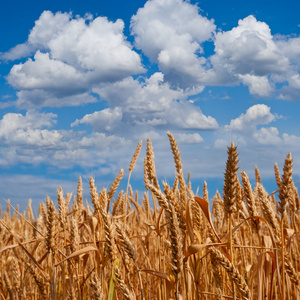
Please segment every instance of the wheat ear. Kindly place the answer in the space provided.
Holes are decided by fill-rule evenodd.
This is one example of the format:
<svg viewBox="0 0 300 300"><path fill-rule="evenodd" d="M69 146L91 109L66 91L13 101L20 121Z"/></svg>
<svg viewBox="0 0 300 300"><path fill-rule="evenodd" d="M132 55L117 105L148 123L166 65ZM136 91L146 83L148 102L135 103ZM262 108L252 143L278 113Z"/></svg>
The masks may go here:
<svg viewBox="0 0 300 300"><path fill-rule="evenodd" d="M128 300L132 300L136 298L133 295L129 290L127 286L121 276L119 269L117 265L115 265L114 268L114 273L116 277L116 280L118 288L120 289L123 295L123 299Z"/></svg>
<svg viewBox="0 0 300 300"><path fill-rule="evenodd" d="M84 206L83 205L83 196L82 191L83 193L82 183L82 179L83 178L79 177L77 186L77 190L76 201L80 212L82 210Z"/></svg>
<svg viewBox="0 0 300 300"><path fill-rule="evenodd" d="M237 287L242 297L242 299L246 300L250 300L251 298L251 294L248 286L243 277L236 268L229 260L226 256L221 253L218 249L214 247L210 247L210 252L214 260L218 261L225 269L229 276L230 276Z"/></svg>
<svg viewBox="0 0 300 300"><path fill-rule="evenodd" d="M142 145L142 140L140 140L137 146L134 154L132 158L131 162L129 166L129 172L131 173L133 169L134 168L140 152Z"/></svg>
<svg viewBox="0 0 300 300"><path fill-rule="evenodd" d="M93 275L90 282L90 286L93 292L91 300L104 300L104 295L102 291L102 287L99 278L95 275Z"/></svg>
<svg viewBox="0 0 300 300"><path fill-rule="evenodd" d="M107 194L107 200L109 203L115 193L123 177L124 171L122 168L120 171L113 182Z"/></svg>

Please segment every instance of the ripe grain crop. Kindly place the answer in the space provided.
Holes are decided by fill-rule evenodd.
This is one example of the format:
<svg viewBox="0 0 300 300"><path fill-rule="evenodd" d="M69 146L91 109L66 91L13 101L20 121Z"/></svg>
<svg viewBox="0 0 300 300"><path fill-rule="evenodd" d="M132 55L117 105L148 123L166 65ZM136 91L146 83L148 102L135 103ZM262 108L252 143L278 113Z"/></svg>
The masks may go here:
<svg viewBox="0 0 300 300"><path fill-rule="evenodd" d="M97 191L95 179L89 178L90 201L83 201L82 178L78 180L76 195L64 194L60 186L57 191L57 205L48 197L39 206L38 216L34 216L30 200L27 210L22 213L7 200L7 209L0 212L0 299L155 299L198 299L300 299L300 204L298 190L293 179L293 161L291 153L286 156L282 176L276 163L274 179L278 186L278 190L269 194L263 186L259 170L255 167L256 182L253 188L245 171L240 172L237 148L233 142L228 148L228 158L225 166L223 195L217 191L213 199L209 200L206 181L203 185L202 197L194 195L190 173L185 180L181 155L174 136L167 132L174 160L175 177L173 183L159 182L156 172L152 142L148 138L144 166L145 192L141 195L134 191L130 183L130 178L141 151L142 141L138 143L130 164L126 191L116 192L125 173L122 168L108 190L104 188Z"/></svg>

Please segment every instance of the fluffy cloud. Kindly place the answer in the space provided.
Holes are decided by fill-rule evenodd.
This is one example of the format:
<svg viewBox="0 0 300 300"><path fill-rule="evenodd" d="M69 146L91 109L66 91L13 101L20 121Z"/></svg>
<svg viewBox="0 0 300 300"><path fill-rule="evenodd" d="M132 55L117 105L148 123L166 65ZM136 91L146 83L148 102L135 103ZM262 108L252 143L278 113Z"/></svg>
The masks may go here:
<svg viewBox="0 0 300 300"><path fill-rule="evenodd" d="M62 130L45 129L51 127L56 123L56 118L57 116L51 113L39 113L32 111L28 111L25 116L15 113L9 113L3 116L3 117L0 121L0 139L1 143L0 156L0 164L3 165L15 164L19 162L41 163L47 160L49 153L55 151L60 148L63 143L63 140L67 138L70 133Z"/></svg>
<svg viewBox="0 0 300 300"><path fill-rule="evenodd" d="M168 83L164 82L164 78L162 73L156 73L144 82L140 82L131 78L127 78L122 81L101 87L93 90L102 98L108 101L111 108L88 115L72 124L77 125L81 123L91 124L95 130L102 130L105 125L103 122L107 123L108 127L113 126L118 132L126 135L130 132L139 132L150 131L154 129L160 129L209 130L218 128L218 123L213 117L204 115L199 107L188 101L186 99L196 91L190 91L178 89L177 90L171 89Z"/></svg>
<svg viewBox="0 0 300 300"><path fill-rule="evenodd" d="M300 76L299 74L295 74L291 76L289 80L289 83L290 87L297 89L299 89L300 91Z"/></svg>
<svg viewBox="0 0 300 300"><path fill-rule="evenodd" d="M229 31L216 33L215 42L215 49L216 55L215 59L227 66L229 70L233 70L235 74L251 74L259 76L264 76L273 73L280 73L284 72L288 69L289 63L288 59L283 55L273 40L269 26L263 22L257 21L254 16L249 16L238 22L238 26Z"/></svg>
<svg viewBox="0 0 300 300"><path fill-rule="evenodd" d="M299 136L291 135L290 135L286 133L284 133L283 136L283 140L286 145L295 146L299 149L300 145L300 138Z"/></svg>
<svg viewBox="0 0 300 300"><path fill-rule="evenodd" d="M288 82L290 86L285 88L279 97L284 98L284 94L290 93L286 98L291 98L291 89L295 89L295 78L291 75L298 75L298 70L295 74L294 66L299 64L299 38L274 38L269 27L266 23L259 21L252 15L240 20L237 27L225 32L220 31L216 32L214 21L200 15L198 7L182 0L167 0L161 1L153 0L148 2L131 18L131 32L134 36L136 48L141 49L145 55L149 57L151 61L157 63L160 70L164 72L166 80L173 86L179 86L184 88L193 86L222 85L236 85L241 83L247 86L251 94L261 97L269 97L276 89L276 84ZM214 41L215 53L209 57L203 52L202 43L206 41Z"/></svg>
<svg viewBox="0 0 300 300"><path fill-rule="evenodd" d="M172 88L194 88L200 92L207 86L244 84L248 87L251 94L266 98L276 91L278 82L281 88L277 97L283 99L295 99L300 95L299 78L300 37L273 36L267 24L259 21L251 15L239 21L236 27L228 31L217 31L214 21L201 15L198 6L182 0L154 0L146 2L132 17L130 27L135 47L154 62L165 75L165 81L169 82ZM13 66L7 78L10 85L19 90L17 105L22 108L34 108L46 106L72 106L98 101L89 92L100 84L119 82L131 75L140 74L144 72L140 57L123 35L124 23L121 19L114 22L108 21L107 17L98 17L94 19L90 15L74 18L68 13L44 11L31 30L26 42L15 47L5 53L0 53L0 59L12 60L27 57L26 61ZM201 47L204 42L214 43L214 55L208 56ZM152 124L162 123L161 119L146 120Z"/></svg>
<svg viewBox="0 0 300 300"><path fill-rule="evenodd" d="M232 139L238 144L240 152L249 154L246 160L252 168L254 161L272 165L275 160L281 161L282 155L289 147L299 155L300 140L298 136L284 133L273 124L279 117L265 104L254 105L231 121L222 116L221 123L226 122L226 126L220 128L216 119L200 109L198 100L205 86L230 85L247 85L251 94L267 98L281 86L279 97L283 99L293 99L299 96L300 38L272 36L269 26L251 16L239 21L238 26L226 32L218 31L213 20L200 16L198 7L182 0L150 0L132 17L130 29L134 39L134 46L150 59L148 76L133 76L144 72L140 57L123 34L124 24L122 20L111 22L104 17L94 18L90 16L73 18L71 14L44 12L36 22L29 35L26 43L18 45L6 53L0 54L0 59L12 60L27 58L13 66L7 79L10 85L17 89L17 106L25 109L79 105L95 102L100 99L105 102L102 110L94 104L72 118L71 130L60 130L61 126L67 127L66 123L79 109L55 109L57 113L68 113L68 119L52 114L29 111L25 114L12 113L4 115L0 122L0 166L19 164L23 167L32 164L43 164L52 170L70 172L76 166L87 175L117 174L120 168L128 166L138 140L150 137L153 142L159 176L171 176L175 173L172 157L165 131L169 130L175 135L182 153L185 169L197 177L221 176L225 166L226 148ZM204 52L203 42L214 44L216 52L211 56ZM85 129L90 126L84 136L79 130ZM136 166L142 173L142 159L141 164ZM203 132L211 129L214 134Z"/></svg>
<svg viewBox="0 0 300 300"><path fill-rule="evenodd" d="M201 143L205 140L199 135L201 134L195 133L188 134L182 133L180 133L175 136L178 137L178 141L182 143L189 144L196 144Z"/></svg>
<svg viewBox="0 0 300 300"><path fill-rule="evenodd" d="M124 24L122 20L111 22L104 17L100 17L93 19L87 19L78 17L74 20L70 14L59 12L55 14L45 10L35 24L25 44L19 45L7 53L1 55L1 59L16 59L26 55L30 52L35 52L34 58L13 66L8 76L8 82L14 87L23 91L35 93L39 92L41 99L40 104L53 106L57 105L56 99L76 95L87 93L94 86L102 82L111 82L120 80L130 75L144 72L139 55L133 50L130 44L123 35ZM82 104L91 101L82 99ZM62 101L66 106L68 101ZM74 105L71 100L69 105ZM20 101L24 105L22 97Z"/></svg>
<svg viewBox="0 0 300 300"><path fill-rule="evenodd" d="M225 125L225 129L229 130L240 131L252 131L259 125L263 124L267 124L275 120L278 116L271 113L271 108L269 107L264 104L258 104L249 108L246 112L246 114L241 114L238 118L231 120L230 125Z"/></svg>
<svg viewBox="0 0 300 300"><path fill-rule="evenodd" d="M122 111L120 107L117 107L113 109L108 108L104 109L101 111L97 111L91 114L89 114L85 115L82 119L78 120L78 119L70 125L73 127L76 126L80 124L88 124L92 126L95 130L100 131L104 130L106 131L110 131L115 128L115 125L119 123L121 121L122 117Z"/></svg>
<svg viewBox="0 0 300 300"><path fill-rule="evenodd" d="M280 50L285 56L289 58L290 62L296 67L299 69L300 67L300 37L291 37L281 36L277 36L276 41L275 39L276 44Z"/></svg>
<svg viewBox="0 0 300 300"><path fill-rule="evenodd" d="M87 81L81 72L72 66L59 60L54 59L50 59L49 53L42 53L38 50L34 56L34 60L30 59L25 62L24 64L14 65L9 74L8 81L11 85L18 89L31 90L38 89L36 90L57 91L62 93L76 82L80 84L73 86L73 93L79 92L87 88Z"/></svg>
<svg viewBox="0 0 300 300"><path fill-rule="evenodd" d="M240 167L248 171L254 177L253 168L254 161L263 171L265 176L273 176L273 166L274 162L280 162L284 160L284 155L286 155L290 150L294 156L300 154L299 150L300 144L300 136L292 135L282 132L279 127L271 126L265 126L283 117L271 112L271 107L261 104L251 106L245 113L235 119L231 120L229 125L226 125L217 132L216 133L217 138L214 143L215 151L226 150L230 140L233 140L238 146L239 151L241 155L240 162ZM299 169L300 165L299 162L295 162L295 169Z"/></svg>
<svg viewBox="0 0 300 300"><path fill-rule="evenodd" d="M250 93L264 97L269 96L273 89L267 76L271 74L282 74L288 70L289 66L289 60L279 48L274 41L269 26L263 22L257 21L255 17L251 15L238 22L238 26L229 31L216 33L215 38L215 54L211 57L211 61L216 72L216 79L219 84L233 82L239 78L244 84L249 86Z"/></svg>
<svg viewBox="0 0 300 300"><path fill-rule="evenodd" d="M167 78L175 84L183 86L190 86L196 83L201 83L202 79L206 72L205 67L206 60L202 57L198 55L204 52L200 44L210 39L216 27L213 20L209 20L199 14L199 10L197 6L181 0L153 0L147 2L144 7L139 9L137 13L131 18L131 33L134 35L136 48L141 49L145 55L149 57L154 62L158 63L160 69L165 73Z"/></svg>
<svg viewBox="0 0 300 300"><path fill-rule="evenodd" d="M286 133L276 124L277 120L282 117L273 112L269 106L257 104L251 107L244 113L238 117L230 121L230 125L226 125L215 132L216 138L214 142L214 156L220 165L221 154L223 157L223 161L226 161L225 151L229 145L231 140L237 145L240 159L239 164L240 169L246 171L250 177L254 178L254 165L258 166L262 174L262 178L266 177L270 177L274 178L273 168L274 162L282 163L287 152L291 151L294 157L300 156L300 137ZM299 170L300 166L300 162L295 160L294 170ZM275 126L267 126L273 122ZM223 166L225 169L225 162Z"/></svg>
<svg viewBox="0 0 300 300"><path fill-rule="evenodd" d="M48 130L43 128L47 127L51 127L55 122L56 115L51 113L45 114L46 113L39 114L35 112L30 111L24 116L20 114L13 113L9 113L3 116L2 120L0 120L0 139L4 144L21 146L24 148L28 147L30 148L33 146L51 148L55 148L58 143L63 139L64 135L60 132L56 130Z"/></svg>
<svg viewBox="0 0 300 300"><path fill-rule="evenodd" d="M264 127L254 132L253 136L260 144L267 145L275 145L280 143L281 141L281 140L279 136L279 132L277 128L273 127L265 128Z"/></svg>
<svg viewBox="0 0 300 300"><path fill-rule="evenodd" d="M103 133L94 133L82 137L80 132L52 129L56 124L57 115L50 113L41 113L34 111L28 111L25 115L14 113L7 113L0 121L0 140L1 144L0 151L0 165L4 166L20 164L44 164L53 165L61 169L65 168L69 169L75 166L79 166L87 168L98 166L110 166L111 170L117 169L117 162L121 161L125 158L117 152L122 148L124 156L129 154L132 146L131 141L125 141L124 138ZM115 157L119 157L117 161Z"/></svg>
<svg viewBox="0 0 300 300"><path fill-rule="evenodd" d="M279 91L278 96L279 99L288 100L298 100L300 96L300 82L299 78L300 64L300 37L296 37L277 35L279 36L275 36L275 40L276 44L282 53L289 59L290 63L290 67L288 71L280 76L272 76L275 82L288 83L284 85Z"/></svg>
<svg viewBox="0 0 300 300"><path fill-rule="evenodd" d="M271 107L264 104L258 104L252 106L248 108L245 114L243 113L238 117L231 120L229 125L225 125L217 134L222 134L222 138L217 138L214 144L215 149L220 149L224 148L226 144L226 140L224 138L224 134L228 134L227 144L230 139L232 139L242 147L246 147L246 151L248 151L262 147L268 147L274 145L278 146L284 143L284 139L288 139L288 137L284 138L284 133L281 137L279 130L275 127L267 127L261 125L267 125L283 117L278 115L271 112Z"/></svg>
<svg viewBox="0 0 300 300"><path fill-rule="evenodd" d="M269 96L274 89L272 83L268 80L267 76L257 76L249 74L244 74L246 75L239 75L239 77L244 84L248 86L249 90L250 93L261 97L265 97Z"/></svg>
<svg viewBox="0 0 300 300"><path fill-rule="evenodd" d="M73 95L54 95L52 91L48 91L41 89L36 89L32 90L22 90L17 93L18 98L15 104L20 108L29 109L33 109L43 107L54 107L73 106L77 106L89 103L93 103L97 101L97 98L93 96L90 92L86 92Z"/></svg>

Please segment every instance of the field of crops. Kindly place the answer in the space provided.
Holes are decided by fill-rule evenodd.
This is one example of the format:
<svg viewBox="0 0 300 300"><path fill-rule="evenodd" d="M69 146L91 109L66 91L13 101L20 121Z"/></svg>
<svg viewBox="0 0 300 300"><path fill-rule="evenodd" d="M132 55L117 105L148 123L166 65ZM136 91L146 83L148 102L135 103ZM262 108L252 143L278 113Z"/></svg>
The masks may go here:
<svg viewBox="0 0 300 300"><path fill-rule="evenodd" d="M90 178L90 201L84 201L82 194L82 181L79 177L77 195L63 194L61 187L57 191L57 205L47 197L45 203L40 203L38 216L34 216L30 201L24 213L7 203L7 209L1 212L0 229L0 299L191 299L300 299L299 279L300 265L300 202L298 192L292 177L293 169L293 160L290 153L286 156L283 171L274 165L274 178L278 186L278 191L266 191L261 183L259 170L255 168L256 182L253 188L246 173L238 169L238 153L233 141L228 150L228 156L224 173L224 190L216 193L213 199L208 199L207 187L205 182L200 196L194 195L191 177L185 178L179 150L172 134L168 133L177 175L172 183L158 182L155 168L154 153L151 141L147 139L147 147L144 163L144 173L145 193L141 195L134 191L130 184L130 177L141 150L142 142L138 144L129 167L129 177L123 179L123 169L119 173L108 189L97 189L94 179ZM128 180L127 189L115 194L121 180Z"/></svg>

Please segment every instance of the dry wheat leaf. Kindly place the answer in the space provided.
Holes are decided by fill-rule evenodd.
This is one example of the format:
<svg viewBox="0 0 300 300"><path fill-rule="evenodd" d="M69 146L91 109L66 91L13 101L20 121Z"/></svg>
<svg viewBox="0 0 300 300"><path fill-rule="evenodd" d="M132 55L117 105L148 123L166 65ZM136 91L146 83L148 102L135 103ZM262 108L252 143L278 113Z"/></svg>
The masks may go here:
<svg viewBox="0 0 300 300"><path fill-rule="evenodd" d="M189 246L185 256L184 261L187 261L188 257L194 254L195 254L201 250L206 247L215 246L224 246L228 244L226 243L207 243L205 244L192 244Z"/></svg>
<svg viewBox="0 0 300 300"><path fill-rule="evenodd" d="M221 241L221 240L218 235L213 225L213 220L212 222L211 214L209 208L209 203L205 200L202 198L198 197L194 197L194 198L201 208L207 219L215 235L219 241L220 243Z"/></svg>
<svg viewBox="0 0 300 300"><path fill-rule="evenodd" d="M190 199L186 205L186 216L185 214L187 229L192 243L194 243L195 238L193 230L192 220L190 210Z"/></svg>
<svg viewBox="0 0 300 300"><path fill-rule="evenodd" d="M64 262L64 261L68 260L77 256L79 256L86 253L90 251L94 251L99 252L97 248L92 246L88 246L73 253L69 256L57 263L55 266L57 266Z"/></svg>

